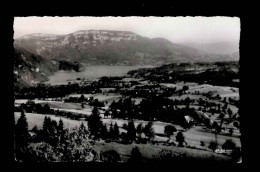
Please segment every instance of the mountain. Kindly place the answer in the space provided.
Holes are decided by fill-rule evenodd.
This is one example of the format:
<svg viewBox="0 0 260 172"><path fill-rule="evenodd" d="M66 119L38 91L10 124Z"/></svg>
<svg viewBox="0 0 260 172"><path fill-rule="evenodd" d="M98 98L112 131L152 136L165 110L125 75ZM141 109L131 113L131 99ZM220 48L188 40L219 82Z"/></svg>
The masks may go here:
<svg viewBox="0 0 260 172"><path fill-rule="evenodd" d="M38 55L33 54L25 50L20 48L14 47L14 70L15 87L23 87L36 85L37 83L42 82L47 80L49 75L53 74L54 72L58 70L59 63L53 60L51 60L45 59Z"/></svg>
<svg viewBox="0 0 260 172"><path fill-rule="evenodd" d="M81 30L70 34L64 35L42 34L39 33L35 34L26 35L22 37L15 39L14 44L17 47L25 49L34 54L39 55L46 59L76 61L87 64L92 65L159 65L177 62L204 61L228 61L233 59L228 55L218 55L206 52L200 50L177 44L175 44L163 38L156 38L152 39L140 36L132 32L122 31L94 30Z"/></svg>
<svg viewBox="0 0 260 172"><path fill-rule="evenodd" d="M239 52L239 41L231 41L229 42L223 42L207 43L203 44L189 43L180 43L185 46L186 46L200 50L210 53L219 54L225 55L223 54L230 55L236 52Z"/></svg>

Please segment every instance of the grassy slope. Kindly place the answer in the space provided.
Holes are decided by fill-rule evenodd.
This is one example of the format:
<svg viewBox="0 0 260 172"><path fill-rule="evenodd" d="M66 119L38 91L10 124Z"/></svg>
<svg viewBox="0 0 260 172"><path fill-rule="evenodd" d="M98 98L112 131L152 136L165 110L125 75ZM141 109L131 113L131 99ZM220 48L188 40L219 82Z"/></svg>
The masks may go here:
<svg viewBox="0 0 260 172"><path fill-rule="evenodd" d="M143 144L131 144L127 145L113 142L109 143L97 143L94 148L97 152L99 152L109 150L115 150L120 154L123 161L127 161L129 159L133 147L137 146L139 149L144 158L151 159L153 155L157 155L158 154L160 150L164 149L171 150L176 157L179 158L184 157L182 158L190 157L188 158L201 159L210 159L224 161L229 161L230 157L214 153L210 151L200 150L182 147L170 146L159 145Z"/></svg>

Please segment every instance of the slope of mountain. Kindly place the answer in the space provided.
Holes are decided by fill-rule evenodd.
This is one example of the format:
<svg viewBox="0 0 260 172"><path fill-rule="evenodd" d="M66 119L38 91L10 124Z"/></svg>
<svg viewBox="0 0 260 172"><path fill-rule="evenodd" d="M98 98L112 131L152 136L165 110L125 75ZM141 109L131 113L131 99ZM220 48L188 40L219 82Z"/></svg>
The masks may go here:
<svg viewBox="0 0 260 172"><path fill-rule="evenodd" d="M53 60L49 60L45 59L40 56L31 53L23 49L14 47L14 72L15 86L19 87L32 86L42 81L46 81L51 74L58 70L59 63Z"/></svg>
<svg viewBox="0 0 260 172"><path fill-rule="evenodd" d="M66 35L35 34L26 35L15 40L15 46L23 48L30 52L41 56L47 59L77 61L93 65L98 65L102 64L107 65L157 65L166 64L174 62L201 61L226 61L232 59L227 55L219 55L208 53L181 45L175 44L165 39L161 38L150 39L150 38L143 37L132 32L99 30L82 30Z"/></svg>
<svg viewBox="0 0 260 172"><path fill-rule="evenodd" d="M182 43L182 45L183 45L200 50L210 53L219 54L227 54L229 55L239 51L239 41L232 41L230 42L225 42L207 43L203 44L189 43Z"/></svg>

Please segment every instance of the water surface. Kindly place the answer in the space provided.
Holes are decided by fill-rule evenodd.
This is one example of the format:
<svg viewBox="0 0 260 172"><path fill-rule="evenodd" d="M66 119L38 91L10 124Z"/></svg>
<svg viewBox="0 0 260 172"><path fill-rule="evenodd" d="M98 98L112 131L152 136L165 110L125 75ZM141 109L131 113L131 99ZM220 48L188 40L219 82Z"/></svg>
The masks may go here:
<svg viewBox="0 0 260 172"><path fill-rule="evenodd" d="M53 85L58 84L63 84L68 82L69 81L74 81L78 78L83 78L87 80L94 80L104 76L122 76L126 75L129 71L134 70L141 68L147 68L156 67L154 66L85 66L85 70L81 72L69 71L60 70L53 75L49 77L49 81L45 82L48 83L49 83Z"/></svg>

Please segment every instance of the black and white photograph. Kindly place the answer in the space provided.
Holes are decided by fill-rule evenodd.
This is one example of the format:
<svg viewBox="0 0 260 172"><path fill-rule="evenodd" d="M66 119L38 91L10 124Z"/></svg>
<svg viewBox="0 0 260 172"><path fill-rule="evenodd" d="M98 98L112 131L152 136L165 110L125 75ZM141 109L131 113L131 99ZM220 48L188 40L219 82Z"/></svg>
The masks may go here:
<svg viewBox="0 0 260 172"><path fill-rule="evenodd" d="M25 16L21 17L15 16L13 20L13 47L14 55L13 59L14 95L14 138L13 143L14 161L19 163L42 162L80 162L115 163L119 164L130 163L169 163L180 161L207 162L229 164L242 164L241 124L240 111L239 75L240 61L240 17L216 16L209 17L197 16L176 17L136 16L119 17L113 16L104 16L100 17L90 16L65 17L59 16Z"/></svg>

